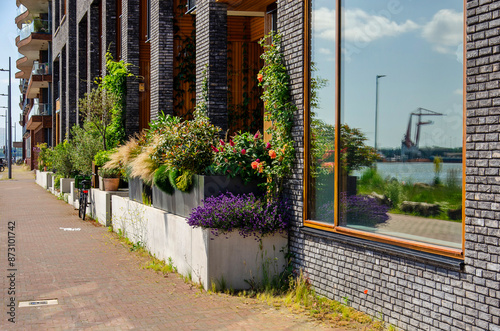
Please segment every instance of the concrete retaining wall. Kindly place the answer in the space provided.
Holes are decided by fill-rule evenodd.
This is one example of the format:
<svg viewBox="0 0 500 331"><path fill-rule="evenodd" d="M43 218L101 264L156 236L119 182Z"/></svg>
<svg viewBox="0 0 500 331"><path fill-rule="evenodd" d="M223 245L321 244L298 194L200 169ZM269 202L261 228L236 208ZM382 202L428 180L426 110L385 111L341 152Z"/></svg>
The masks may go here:
<svg viewBox="0 0 500 331"><path fill-rule="evenodd" d="M186 275L191 274L194 281L200 282L207 290L214 283L219 286L223 280L228 288L239 289L248 289L249 287L245 280L253 279L258 282L262 279L263 266L269 264L271 275L283 271L285 264L284 255L280 250L287 245L287 236L279 235L263 238L262 243L262 250L259 249L259 242L253 237L242 238L238 233L232 233L216 237L207 230L189 227L185 218L162 211L115 195L112 199L113 228L115 232L119 230L134 243L140 242L155 256L167 262L170 257L179 273Z"/></svg>

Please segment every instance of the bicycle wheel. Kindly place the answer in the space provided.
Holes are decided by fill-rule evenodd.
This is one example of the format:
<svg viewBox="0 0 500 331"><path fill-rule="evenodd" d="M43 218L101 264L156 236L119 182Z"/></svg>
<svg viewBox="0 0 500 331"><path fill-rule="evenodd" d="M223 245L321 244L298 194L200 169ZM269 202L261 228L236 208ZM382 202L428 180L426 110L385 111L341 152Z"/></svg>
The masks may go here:
<svg viewBox="0 0 500 331"><path fill-rule="evenodd" d="M84 213L83 200L83 193L81 190L79 193L79 200L78 198L79 204L79 218L83 218L82 217Z"/></svg>
<svg viewBox="0 0 500 331"><path fill-rule="evenodd" d="M83 207L82 216L82 220L85 220L86 211L88 196L88 191L83 193L83 199L82 197L83 202L82 207Z"/></svg>

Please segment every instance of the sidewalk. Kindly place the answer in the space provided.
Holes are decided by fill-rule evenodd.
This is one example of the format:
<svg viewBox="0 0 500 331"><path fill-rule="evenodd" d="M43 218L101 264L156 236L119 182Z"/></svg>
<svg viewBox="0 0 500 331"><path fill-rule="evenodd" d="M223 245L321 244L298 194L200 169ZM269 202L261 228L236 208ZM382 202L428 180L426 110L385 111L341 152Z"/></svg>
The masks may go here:
<svg viewBox="0 0 500 331"><path fill-rule="evenodd" d="M293 314L286 309L277 310L255 300L203 292L187 284L174 273L165 277L148 269L142 269L147 260L123 247L104 227L95 226L93 222L82 221L70 206L35 184L33 173L23 172L17 167L13 173L14 180L0 180L0 243L2 252L7 252L7 241L15 247L14 267L8 265L7 253L1 254L2 298L2 316L0 329L33 330L281 330L321 330L326 328L302 315ZM34 307L18 307L20 301L42 300L57 299L59 304ZM9 301L12 296L16 299L15 318L16 324L8 323ZM15 287L15 294L8 294L8 288ZM9 222L15 222L15 228L8 229Z"/></svg>

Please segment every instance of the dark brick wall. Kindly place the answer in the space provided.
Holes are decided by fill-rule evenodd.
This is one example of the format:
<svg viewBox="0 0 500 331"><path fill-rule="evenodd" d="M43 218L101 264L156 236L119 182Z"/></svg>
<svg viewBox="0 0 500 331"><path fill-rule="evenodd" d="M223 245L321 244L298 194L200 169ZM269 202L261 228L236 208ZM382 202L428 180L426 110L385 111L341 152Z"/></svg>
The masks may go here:
<svg viewBox="0 0 500 331"><path fill-rule="evenodd" d="M500 94L498 89L500 82L500 2L488 0L467 0L467 53L466 156L465 253L464 266L460 268L457 260L449 260L408 250L380 245L339 235L302 228L303 133L303 22L303 1L280 1L278 3L279 30L283 33L283 48L291 80L293 99L298 108L293 131L298 160L294 168L294 172L286 188L286 194L292 199L294 206L294 226L290 234L290 247L294 255L294 267L303 269L318 293L339 301L344 297L348 297L353 307L374 316L383 316L384 320L406 330L500 330L500 214L500 140Z"/></svg>
<svg viewBox="0 0 500 331"><path fill-rule="evenodd" d="M90 7L88 12L87 37L88 42L87 61L87 92L90 92L92 88L96 86L94 82L96 78L101 75L100 68L101 58L104 57L105 49L101 52L100 45L101 39L99 25L99 14L101 2L96 0Z"/></svg>
<svg viewBox="0 0 500 331"><path fill-rule="evenodd" d="M113 56L117 61L116 54L116 36L117 32L116 25L117 24L116 1L122 1L120 0L102 0L101 4L102 8L102 27L101 48L104 53L101 58L101 62L102 74L105 75L106 73L106 64L105 51L110 51Z"/></svg>
<svg viewBox="0 0 500 331"><path fill-rule="evenodd" d="M67 0L66 21L68 32L66 46L66 72L64 73L66 76L65 86L66 92L65 104L66 108L66 127L65 131L70 138L70 129L77 123L77 88L76 90L78 76L77 59L78 59L77 46L78 41L76 16L77 12L77 0Z"/></svg>
<svg viewBox="0 0 500 331"><path fill-rule="evenodd" d="M77 95L77 99L83 98L85 93L87 93L87 59L88 41L87 37L88 31L88 20L86 15L83 16L78 25L78 59L77 63L78 67L78 74L77 87L76 89L78 93ZM80 119L80 116L77 117Z"/></svg>
<svg viewBox="0 0 500 331"><path fill-rule="evenodd" d="M68 115L66 111L67 107L66 102L67 96L66 83L67 79L66 75L67 63L66 50L65 46L61 51L60 62L59 60L60 86L60 121L59 125L60 139L59 143L66 139L67 127L66 122L67 124L67 119Z"/></svg>
<svg viewBox="0 0 500 331"><path fill-rule="evenodd" d="M139 0L122 0L122 60L133 65L128 69L135 75L139 75ZM128 78L127 80L126 113L125 128L127 136L139 131L139 84L137 78Z"/></svg>
<svg viewBox="0 0 500 331"><path fill-rule="evenodd" d="M227 98L227 5L222 3L218 3L213 0L197 0L197 7L196 23L197 29L196 34L197 102L201 102L201 96L203 76L203 72L208 64L207 74L208 82L208 114L213 124L221 127L224 135L228 127Z"/></svg>
<svg viewBox="0 0 500 331"><path fill-rule="evenodd" d="M166 114L173 114L173 24L173 1L152 1L151 6L151 36L150 40L151 46L151 79L150 83L151 103L151 120L155 120L159 112L162 111Z"/></svg>

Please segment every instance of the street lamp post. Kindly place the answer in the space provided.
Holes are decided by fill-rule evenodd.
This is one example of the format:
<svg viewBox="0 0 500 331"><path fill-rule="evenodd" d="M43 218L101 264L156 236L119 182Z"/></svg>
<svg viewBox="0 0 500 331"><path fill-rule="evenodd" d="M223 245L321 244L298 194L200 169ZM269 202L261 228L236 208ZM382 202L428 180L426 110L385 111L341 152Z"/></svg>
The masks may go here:
<svg viewBox="0 0 500 331"><path fill-rule="evenodd" d="M9 57L9 69L1 69L0 67L0 71L4 71L9 73L8 97L8 105L7 122L8 122L6 130L9 132L7 133L8 139L7 143L6 141L6 146L8 162L8 178L11 179L12 177L12 155L11 157L12 151L12 132L11 105L11 57Z"/></svg>
<svg viewBox="0 0 500 331"><path fill-rule="evenodd" d="M376 152L378 149L378 143L377 145L378 139L378 107L379 83L379 79L387 76L385 75L376 75L376 95L375 114L375 132L374 147Z"/></svg>

